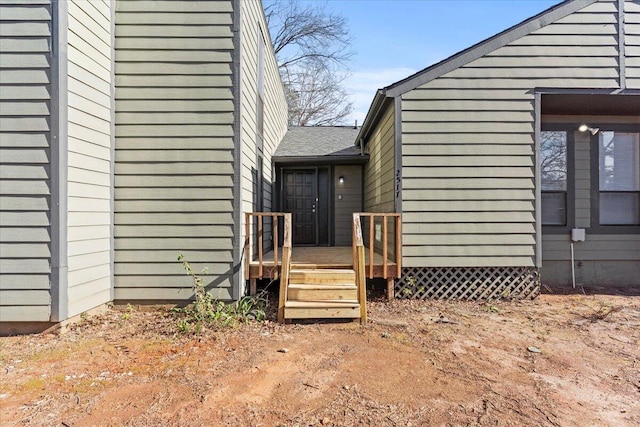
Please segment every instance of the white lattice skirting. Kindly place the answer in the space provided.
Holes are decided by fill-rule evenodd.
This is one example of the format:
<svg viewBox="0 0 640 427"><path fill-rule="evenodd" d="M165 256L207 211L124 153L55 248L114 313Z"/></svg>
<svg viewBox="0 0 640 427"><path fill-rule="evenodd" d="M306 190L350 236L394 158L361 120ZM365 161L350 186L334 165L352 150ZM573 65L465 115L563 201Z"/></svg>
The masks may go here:
<svg viewBox="0 0 640 427"><path fill-rule="evenodd" d="M395 298L433 299L450 300L486 300L509 299L532 299L538 296L540 292L540 277L538 268L522 267L444 267L440 268L403 268L402 277L395 282Z"/></svg>

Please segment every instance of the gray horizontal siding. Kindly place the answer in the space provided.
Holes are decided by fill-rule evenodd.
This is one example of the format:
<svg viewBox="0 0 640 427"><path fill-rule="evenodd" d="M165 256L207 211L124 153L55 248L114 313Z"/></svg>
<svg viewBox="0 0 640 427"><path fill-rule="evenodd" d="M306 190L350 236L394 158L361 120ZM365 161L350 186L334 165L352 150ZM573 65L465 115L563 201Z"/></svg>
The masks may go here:
<svg viewBox="0 0 640 427"><path fill-rule="evenodd" d="M110 4L99 0L89 1L69 0L68 5L68 145L68 243L68 308L70 317L111 301L111 209L112 117L111 111L112 37ZM84 233L88 230L95 230L91 233Z"/></svg>
<svg viewBox="0 0 640 427"><path fill-rule="evenodd" d="M591 234L587 232L586 242L574 243L575 275L577 285L607 286L640 285L640 237L636 235L611 235ZM570 243L568 234L561 235L543 235L542 243L543 255L542 282L549 285L568 286L572 284Z"/></svg>
<svg viewBox="0 0 640 427"><path fill-rule="evenodd" d="M231 1L199 2L161 1L117 1L116 6L116 54L115 73L116 95L115 240L115 299L121 301L169 301L190 299L192 282L177 261L178 254L183 253L197 271L208 268L208 282L215 295L227 299L231 296L233 257L233 115L232 66L233 30L231 25L233 13Z"/></svg>
<svg viewBox="0 0 640 427"><path fill-rule="evenodd" d="M535 216L534 147L534 89L538 87L553 88L599 88L614 89L618 87L617 3L603 1L584 8L402 95L403 181L403 259L406 267L448 267L535 266L536 232Z"/></svg>
<svg viewBox="0 0 640 427"><path fill-rule="evenodd" d="M384 113L381 118L379 123L366 143L368 148L369 156L369 160L365 166L364 177L365 186L364 189L364 209L368 212L394 212L394 202L395 198L394 189L394 172L395 168L394 145L395 132L394 131L394 110L391 105Z"/></svg>
<svg viewBox="0 0 640 427"><path fill-rule="evenodd" d="M51 309L50 283L51 279L51 203L50 199L51 173L50 165L51 75L50 47L52 42L52 8L48 1L31 2L26 1L0 4L0 321L31 321L36 322L49 321Z"/></svg>

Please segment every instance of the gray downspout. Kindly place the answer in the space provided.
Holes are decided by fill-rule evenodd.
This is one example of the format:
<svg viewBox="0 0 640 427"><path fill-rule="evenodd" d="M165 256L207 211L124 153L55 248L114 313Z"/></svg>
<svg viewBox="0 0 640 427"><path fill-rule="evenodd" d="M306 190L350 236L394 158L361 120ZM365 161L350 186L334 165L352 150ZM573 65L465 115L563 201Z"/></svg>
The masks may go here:
<svg viewBox="0 0 640 427"><path fill-rule="evenodd" d="M233 261L232 299L237 300L241 297L242 289L243 276L242 261L243 250L242 231L242 198L241 181L242 177L241 168L242 168L241 111L241 9L240 0L233 0L233 56L232 63L233 77L232 82L233 86L234 108L233 139L234 137L234 178L233 201L234 230Z"/></svg>
<svg viewBox="0 0 640 427"><path fill-rule="evenodd" d="M50 142L51 164L51 200L50 204L51 218L51 307L50 322L60 322L66 320L68 316L68 267L67 244L67 207L68 143L67 139L68 133L68 100L67 31L68 27L67 2L63 0L53 0L52 7L52 24L51 81L51 134Z"/></svg>

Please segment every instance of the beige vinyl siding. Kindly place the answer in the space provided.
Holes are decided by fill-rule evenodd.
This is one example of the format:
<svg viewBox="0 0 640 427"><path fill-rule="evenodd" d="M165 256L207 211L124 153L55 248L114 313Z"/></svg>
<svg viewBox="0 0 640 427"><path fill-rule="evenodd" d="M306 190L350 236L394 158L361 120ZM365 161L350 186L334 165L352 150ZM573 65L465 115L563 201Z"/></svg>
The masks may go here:
<svg viewBox="0 0 640 427"><path fill-rule="evenodd" d="M335 246L351 246L352 242L353 216L353 212L362 212L362 166L357 165L335 166L333 179L334 185L334 226ZM344 178L344 183L340 185L339 180L340 175Z"/></svg>
<svg viewBox="0 0 640 427"><path fill-rule="evenodd" d="M379 212L388 213L395 212L395 110L393 104L389 102L378 123L366 142L369 156L369 160L364 169L364 212ZM395 230L393 221L388 221L388 242L395 242ZM381 233L376 232L374 236L376 250L382 252L382 247ZM363 220L363 229L365 233L369 230L369 220ZM388 249L393 258L396 249L391 245ZM380 218L377 222L378 230L382 227ZM365 235L365 240L369 239Z"/></svg>
<svg viewBox="0 0 640 427"><path fill-rule="evenodd" d="M32 2L26 0L0 4L0 321L19 322L49 322L51 309L50 283L51 277L51 230L50 226L51 194L50 135L51 117L50 105L51 82L50 48L52 41L52 7L49 1Z"/></svg>
<svg viewBox="0 0 640 427"><path fill-rule="evenodd" d="M287 130L287 107L277 65L271 44L261 2L255 1L240 1L241 13L240 79L241 95L240 113L241 133L241 188L240 203L236 206L241 210L242 232L244 232L244 213L257 211L256 200L257 181L258 131L257 116L258 94L259 45L264 39L263 74L264 78L263 137L263 168L262 172L263 188L263 211L272 211L275 175L271 158ZM270 240L271 226L268 220L265 224L266 241ZM255 241L256 227L252 231L252 240Z"/></svg>
<svg viewBox="0 0 640 427"><path fill-rule="evenodd" d="M69 317L76 315L111 300L111 162L112 125L111 96L112 54L111 3L100 0L69 0L68 5L68 153L68 291Z"/></svg>
<svg viewBox="0 0 640 427"><path fill-rule="evenodd" d="M629 89L640 89L640 1L636 0L627 0L625 3L625 42L626 64L626 84Z"/></svg>
<svg viewBox="0 0 640 427"><path fill-rule="evenodd" d="M196 272L208 268L206 282L213 295L227 300L232 296L233 244L233 167L234 157L233 126L233 2L131 1L116 1L116 83L115 248L115 299L119 301L174 301L190 299L192 283L177 260L178 254L183 253Z"/></svg>
<svg viewBox="0 0 640 427"><path fill-rule="evenodd" d="M364 170L364 211L369 212L395 212L394 177L395 164L394 149L395 128L394 123L394 105L389 105L366 143L368 148L369 158Z"/></svg>
<svg viewBox="0 0 640 427"><path fill-rule="evenodd" d="M617 1L595 3L402 95L403 185L403 260L406 267L448 267L535 266L536 232L535 215L534 88L599 88L614 89L618 87Z"/></svg>

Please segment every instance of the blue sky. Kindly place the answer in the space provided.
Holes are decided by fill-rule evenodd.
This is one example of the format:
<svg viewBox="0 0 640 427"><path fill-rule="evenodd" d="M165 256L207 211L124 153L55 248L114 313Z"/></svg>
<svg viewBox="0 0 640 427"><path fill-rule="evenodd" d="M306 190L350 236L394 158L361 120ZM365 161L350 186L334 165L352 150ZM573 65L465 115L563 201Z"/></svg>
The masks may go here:
<svg viewBox="0 0 640 427"><path fill-rule="evenodd" d="M304 2L325 3L327 8L346 17L353 36L353 49L355 53L351 65L352 75L344 85L350 93L354 104L354 111L348 122L353 123L355 119L361 124L377 89L389 85L498 33L559 3L559 0L298 0Z"/></svg>

